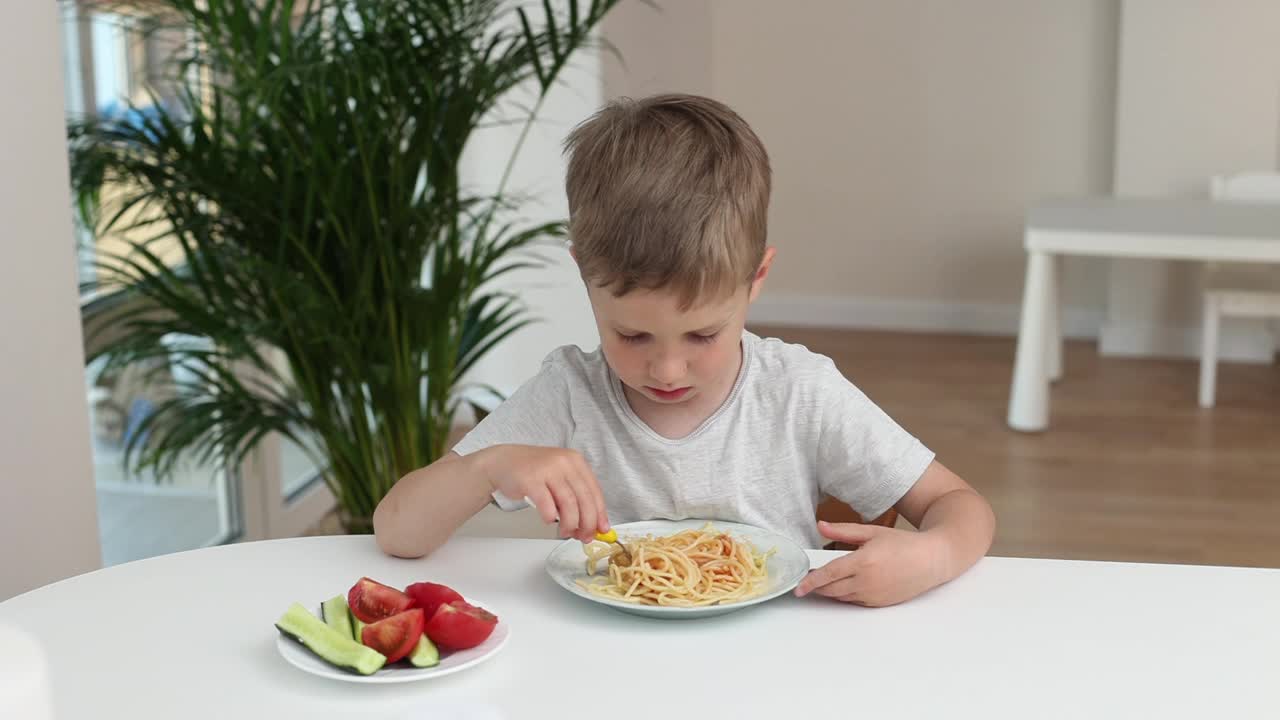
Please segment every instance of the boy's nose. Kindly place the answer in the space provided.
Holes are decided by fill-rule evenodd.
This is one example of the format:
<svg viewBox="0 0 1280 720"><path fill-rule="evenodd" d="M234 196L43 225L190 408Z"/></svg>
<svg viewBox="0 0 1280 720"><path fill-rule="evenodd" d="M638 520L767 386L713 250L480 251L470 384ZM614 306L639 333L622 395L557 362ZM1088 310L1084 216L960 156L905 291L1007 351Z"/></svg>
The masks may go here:
<svg viewBox="0 0 1280 720"><path fill-rule="evenodd" d="M672 356L664 356L653 361L650 365L650 373L652 378L659 383L666 384L674 383L682 378L685 373L685 363L680 358Z"/></svg>

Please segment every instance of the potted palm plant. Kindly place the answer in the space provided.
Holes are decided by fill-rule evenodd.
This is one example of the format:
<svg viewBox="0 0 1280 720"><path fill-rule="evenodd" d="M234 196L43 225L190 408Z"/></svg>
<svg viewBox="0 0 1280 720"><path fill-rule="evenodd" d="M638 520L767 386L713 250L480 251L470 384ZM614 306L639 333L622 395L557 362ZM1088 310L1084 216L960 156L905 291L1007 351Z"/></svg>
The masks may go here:
<svg viewBox="0 0 1280 720"><path fill-rule="evenodd" d="M538 102L516 114L526 131L560 72L617 0L568 0L560 13L547 1L528 8L487 0L160 0L150 23L183 27L193 41L168 66L179 91L110 115L76 120L69 124L73 183L85 223L97 234L127 238L102 259L94 290L122 297L98 353L114 368L162 360L187 378L153 408L131 435L125 456L131 467L164 477L183 456L235 467L271 432L317 448L322 472L349 532L368 532L373 509L397 478L441 456L460 400L460 384L474 363L531 320L517 298L503 292L494 280L534 261L525 251L532 243L563 235L563 223L522 226L513 220L516 203L502 188L489 196L468 191L459 178L459 160L471 134L517 86L533 86Z"/></svg>

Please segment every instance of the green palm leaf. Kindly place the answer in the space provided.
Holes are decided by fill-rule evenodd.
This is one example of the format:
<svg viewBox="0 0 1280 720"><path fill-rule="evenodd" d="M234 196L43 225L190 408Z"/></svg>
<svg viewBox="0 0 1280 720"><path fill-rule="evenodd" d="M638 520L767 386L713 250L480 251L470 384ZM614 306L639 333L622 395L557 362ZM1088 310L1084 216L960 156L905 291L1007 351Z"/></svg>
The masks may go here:
<svg viewBox="0 0 1280 720"><path fill-rule="evenodd" d="M474 130L518 84L533 80L541 99L616 0L575 1L560 15L546 1L524 8L493 0L166 0L148 27L185 27L197 41L170 65L173 78L202 78L166 103L153 94L149 103L118 116L78 119L67 126L77 210L98 235L124 238L124 249L103 258L94 290L115 290L125 301L102 336L101 353L113 367L131 363L180 366L197 381L174 386L132 437L125 456L132 467L165 476L186 456L236 466L270 432L295 439L314 438L324 457L326 479L354 528L367 529L367 519L395 479L443 454L463 378L477 361L533 320L518 299L493 288L504 273L537 265L533 245L564 237L562 222L522 227L509 223L517 203L501 189L495 197L468 194L458 179L459 158ZM527 132L537 105L522 117Z"/></svg>

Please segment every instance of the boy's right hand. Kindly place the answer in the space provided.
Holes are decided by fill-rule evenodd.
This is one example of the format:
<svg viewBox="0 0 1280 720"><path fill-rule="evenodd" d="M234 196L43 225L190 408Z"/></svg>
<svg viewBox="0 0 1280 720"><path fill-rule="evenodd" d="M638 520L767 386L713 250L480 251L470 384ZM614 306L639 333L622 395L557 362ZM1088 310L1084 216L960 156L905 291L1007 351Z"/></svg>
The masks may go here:
<svg viewBox="0 0 1280 720"><path fill-rule="evenodd" d="M583 542L591 542L597 532L608 531L609 525L604 500L596 478L582 455L572 449L519 445L495 445L476 454L484 456L478 467L492 489L510 498L527 498L533 503L545 523L552 524L559 518L559 537L573 537Z"/></svg>

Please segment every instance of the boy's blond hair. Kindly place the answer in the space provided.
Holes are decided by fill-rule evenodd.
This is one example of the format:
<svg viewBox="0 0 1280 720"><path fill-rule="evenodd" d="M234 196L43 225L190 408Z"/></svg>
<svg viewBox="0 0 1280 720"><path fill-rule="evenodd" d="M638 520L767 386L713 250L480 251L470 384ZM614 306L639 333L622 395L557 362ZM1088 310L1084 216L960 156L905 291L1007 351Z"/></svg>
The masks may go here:
<svg viewBox="0 0 1280 720"><path fill-rule="evenodd" d="M765 255L771 174L767 153L757 136L740 116L722 103L698 95L664 94L638 100L622 99L611 103L571 132L565 144L569 159L566 183L570 215L569 235L584 280L621 296L635 289L669 289L676 292L684 309L702 300L726 296L751 280Z"/></svg>

